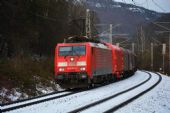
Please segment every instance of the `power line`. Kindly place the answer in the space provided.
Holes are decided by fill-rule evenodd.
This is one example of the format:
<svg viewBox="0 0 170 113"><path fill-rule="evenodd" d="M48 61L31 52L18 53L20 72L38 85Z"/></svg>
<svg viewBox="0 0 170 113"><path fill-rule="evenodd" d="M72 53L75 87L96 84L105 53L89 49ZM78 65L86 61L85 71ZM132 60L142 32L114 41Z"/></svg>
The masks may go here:
<svg viewBox="0 0 170 113"><path fill-rule="evenodd" d="M162 23L158 22L154 22L156 23L152 23L158 26L159 27L163 28L165 30L161 31L158 31L158 33L164 33L168 32L169 34L169 70L170 68L170 28L168 28L162 25L159 24L164 23L170 23L170 22L160 22ZM165 52L163 52L163 72L164 70L164 60ZM165 43L163 47L166 48L166 47ZM164 51L166 50L164 49L163 49Z"/></svg>
<svg viewBox="0 0 170 113"><path fill-rule="evenodd" d="M149 1L147 0L143 1L145 2L139 3L134 0L131 1L136 5L143 5L147 3Z"/></svg>
<svg viewBox="0 0 170 113"><path fill-rule="evenodd" d="M163 11L166 12L166 10L164 9L153 0L151 1L159 8Z"/></svg>
<svg viewBox="0 0 170 113"><path fill-rule="evenodd" d="M154 24L166 30L170 31L170 28L166 28L168 27L162 25L158 22L151 22Z"/></svg>
<svg viewBox="0 0 170 113"><path fill-rule="evenodd" d="M131 1L135 4L133 5L141 5L139 6L146 4L148 9L149 9L148 0L143 1L145 2L139 3L134 0ZM163 8L157 3L153 0L151 1L160 9L165 12L167 11Z"/></svg>
<svg viewBox="0 0 170 113"><path fill-rule="evenodd" d="M147 4L147 9L149 9L148 0L146 0Z"/></svg>

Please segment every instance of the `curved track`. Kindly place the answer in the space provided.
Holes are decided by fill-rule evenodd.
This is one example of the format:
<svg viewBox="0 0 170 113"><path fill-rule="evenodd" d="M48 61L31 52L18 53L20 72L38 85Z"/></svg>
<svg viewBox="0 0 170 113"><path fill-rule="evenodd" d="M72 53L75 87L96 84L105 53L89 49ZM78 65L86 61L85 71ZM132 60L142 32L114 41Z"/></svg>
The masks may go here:
<svg viewBox="0 0 170 113"><path fill-rule="evenodd" d="M1 104L0 105L1 106L5 106L14 104L23 102L31 100L40 98L45 97L56 94L68 91L69 90L66 90L62 91L54 92L42 95L29 98L15 101L7 103Z"/></svg>
<svg viewBox="0 0 170 113"><path fill-rule="evenodd" d="M60 91L47 94L43 95L30 98L16 101L8 103L2 104L0 104L1 108L1 112L5 112L17 109L28 106L32 105L37 104L48 101L55 99L57 99L68 96L78 93L88 90L88 89L70 89L68 90ZM96 86L89 89L92 89L93 89L101 87L108 85L110 84L104 84L101 86Z"/></svg>
<svg viewBox="0 0 170 113"><path fill-rule="evenodd" d="M155 87L161 82L162 78L160 74L156 73L159 77L158 81L150 87L144 91L140 93L132 98L131 98L116 106L104 112L105 113L110 113L115 111L121 108L130 103L136 99L140 97L151 90ZM146 72L147 73L150 75L152 75L150 73Z"/></svg>
<svg viewBox="0 0 170 113"><path fill-rule="evenodd" d="M63 97L71 96L72 95L77 93L84 92L86 93L86 90L65 90L67 91L56 92L58 93L53 93L37 97L29 99L19 101L7 104L2 105L1 108L1 112L5 112L21 108L40 103L45 102L52 100L57 99L57 100ZM108 101L131 91L135 89L148 82L152 78L152 74L146 72L144 72L148 74L148 78L146 75L146 78L142 81L136 85L134 85L125 90L122 91L122 90L118 92L103 98L84 106L71 111L69 112L71 113L75 112L79 112L87 110L96 106L100 104L104 103ZM159 80L153 85L141 93L126 101L116 106L113 106L110 110L110 108L106 111L104 112L113 112L118 109L122 107L136 99L152 89L158 84L161 80L162 79L160 75L159 76ZM97 88L99 87L94 87L96 88L92 88L92 91Z"/></svg>
<svg viewBox="0 0 170 113"><path fill-rule="evenodd" d="M139 84L132 87L126 90L120 92L116 94L112 95L108 97L95 102L82 107L74 110L69 113L81 112L93 107L100 104L105 102L111 99L113 99L119 96L121 96L121 95L133 90L139 87L147 82L151 79L152 75L149 73L145 71L142 71L148 74L149 76L149 78ZM122 103L113 107L110 109L104 112L107 113L113 112L122 107L126 105L136 99L149 91L159 84L162 79L162 78L161 76L157 74L159 77L158 81L150 87L144 91L140 93L132 98L131 98L126 101L125 101Z"/></svg>
<svg viewBox="0 0 170 113"><path fill-rule="evenodd" d="M61 91L47 94L45 95L39 96L32 98L22 100L9 103L4 104L0 105L2 106L1 108L1 112L4 112L13 110L28 106L40 103L51 100L67 96L75 94L80 92L82 91L65 90L66 91Z"/></svg>

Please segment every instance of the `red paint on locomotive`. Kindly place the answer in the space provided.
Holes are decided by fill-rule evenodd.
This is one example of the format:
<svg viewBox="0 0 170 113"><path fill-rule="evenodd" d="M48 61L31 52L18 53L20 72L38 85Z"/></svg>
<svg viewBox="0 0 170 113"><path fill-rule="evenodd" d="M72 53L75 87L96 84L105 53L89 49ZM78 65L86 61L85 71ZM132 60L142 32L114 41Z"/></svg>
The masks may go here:
<svg viewBox="0 0 170 113"><path fill-rule="evenodd" d="M72 83L77 85L73 87L78 87L80 84L87 85L94 83L103 82L107 80L115 78L119 79L123 76L125 76L125 72L131 72L135 68L135 64L134 55L129 51L111 44L103 42L101 43L96 43L87 42L83 43L65 43L59 44L56 46L55 53L55 59L54 63L55 77L56 81L61 82L61 84Z"/></svg>

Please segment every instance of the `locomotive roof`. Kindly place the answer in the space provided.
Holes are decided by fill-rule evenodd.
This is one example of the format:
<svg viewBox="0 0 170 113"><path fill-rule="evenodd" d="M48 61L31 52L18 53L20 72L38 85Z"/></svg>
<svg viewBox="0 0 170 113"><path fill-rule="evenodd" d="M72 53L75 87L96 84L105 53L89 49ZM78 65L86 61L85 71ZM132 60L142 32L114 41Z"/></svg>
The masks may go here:
<svg viewBox="0 0 170 113"><path fill-rule="evenodd" d="M94 47L97 47L105 49L111 49L109 47L101 43L91 43L90 41L90 45Z"/></svg>
<svg viewBox="0 0 170 113"><path fill-rule="evenodd" d="M65 38L64 42L67 43L78 43L89 42L100 43L100 41L99 40L95 40L97 39L93 37L94 38L90 38L86 36L73 36L71 37Z"/></svg>
<svg viewBox="0 0 170 113"><path fill-rule="evenodd" d="M60 46L66 46L71 45L69 46L79 45L83 45L90 44L90 46L100 48L107 49L111 49L109 47L104 44L100 43L86 42L82 42L84 43L59 43Z"/></svg>

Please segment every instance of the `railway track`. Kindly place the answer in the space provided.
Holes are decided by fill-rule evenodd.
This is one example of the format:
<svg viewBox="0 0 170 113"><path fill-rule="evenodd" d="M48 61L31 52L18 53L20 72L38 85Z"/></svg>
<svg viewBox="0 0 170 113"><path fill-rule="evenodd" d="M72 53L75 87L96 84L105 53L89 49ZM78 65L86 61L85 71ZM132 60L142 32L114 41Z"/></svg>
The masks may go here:
<svg viewBox="0 0 170 113"><path fill-rule="evenodd" d="M69 113L83 112L91 108L93 108L98 105L106 102L112 99L116 98L137 88L148 82L150 82L148 81L152 78L152 74L148 72L144 71L142 71L148 74L149 75L148 79L147 79L144 81L128 89L117 93L108 97L97 101L92 103L79 108L71 111ZM138 98L152 89L156 86L161 82L162 78L158 73L156 73L159 77L159 78L156 83L151 86L145 90L133 97L128 99L129 100L126 100L119 104L114 106L111 108L103 112L108 113L113 112L122 107L126 105L134 100Z"/></svg>
<svg viewBox="0 0 170 113"><path fill-rule="evenodd" d="M1 112L5 112L21 108L32 105L37 104L48 101L55 99L57 99L68 96L78 93L88 90L88 89L69 89L71 90L67 90L55 92L43 95L30 98L16 101L8 103L2 104L0 104L1 108ZM93 89L101 87L99 84L98 86L96 86L89 89L92 89ZM110 84L107 83L105 84L103 84L102 87Z"/></svg>
<svg viewBox="0 0 170 113"><path fill-rule="evenodd" d="M78 90L70 91L72 90L67 90L65 91L57 92L56 94L56 92L49 94L37 97L31 98L32 99L27 99L19 101L18 101L11 103L1 105L1 112L5 112L21 108L45 102L56 99L61 99L59 98L70 96L74 94L79 93L84 91L84 92L87 90ZM150 73L146 72L148 75L148 77L143 81L138 84L131 87L123 91L119 91L119 92L115 94L100 100L98 100L92 103L79 108L71 111L70 109L70 113L81 112L87 110L96 106L105 102L110 101L108 100L113 99L119 96L125 94L123 93L127 93L132 90L137 88L146 83L152 78L152 75ZM106 113L109 112L113 112L118 109L122 107L128 103L134 100L139 97L145 93L149 91L148 89L147 91L146 91L138 96L134 97L134 98L129 100L129 101L121 103L120 105L115 106L110 109L109 108L106 112L105 110ZM151 89L149 88L150 90L157 85L161 80L161 75L159 81L159 82L153 86L152 87ZM91 89L95 89L97 88L101 86L99 86ZM108 85L107 83L105 86Z"/></svg>
<svg viewBox="0 0 170 113"><path fill-rule="evenodd" d="M64 90L62 91L54 92L42 95L29 98L15 101L7 103L1 104L0 105L1 106L5 106L14 104L23 102L35 99L49 96L51 95L60 93L68 91L69 90Z"/></svg>
<svg viewBox="0 0 170 113"><path fill-rule="evenodd" d="M37 104L48 101L55 99L57 99L68 96L78 93L88 90L89 89L83 89L85 90L79 89L69 89L71 90L67 90L56 92L51 93L43 95L30 98L16 101L8 103L2 104L0 104L1 108L1 112L5 112L21 108L32 105ZM99 86L92 87L91 89L93 89L101 87L102 86L97 85ZM103 84L102 87L108 85L110 84Z"/></svg>
<svg viewBox="0 0 170 113"><path fill-rule="evenodd" d="M80 90L75 91L73 90L67 90L63 91L55 92L40 96L35 97L22 100L16 101L10 103L6 103L1 105L1 112L5 112L17 109L28 106L44 102L59 98L60 98L71 95L81 92Z"/></svg>
<svg viewBox="0 0 170 113"><path fill-rule="evenodd" d="M161 82L162 78L160 74L156 73L159 77L158 81L150 87L142 92L131 98L116 106L115 106L112 108L104 112L105 113L110 113L115 111L121 108L130 103L136 99L140 97L151 90L155 87ZM146 72L146 73L150 74L151 73Z"/></svg>

